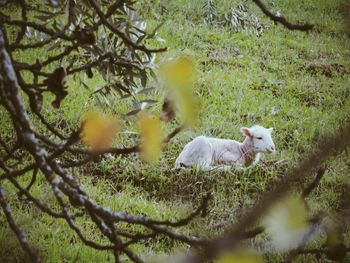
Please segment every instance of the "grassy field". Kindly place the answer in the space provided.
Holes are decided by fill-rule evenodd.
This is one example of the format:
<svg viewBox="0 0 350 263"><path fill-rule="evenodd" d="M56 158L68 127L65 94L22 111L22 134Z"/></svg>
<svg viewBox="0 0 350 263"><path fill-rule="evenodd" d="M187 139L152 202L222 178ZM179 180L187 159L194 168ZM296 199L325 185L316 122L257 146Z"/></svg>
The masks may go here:
<svg viewBox="0 0 350 263"><path fill-rule="evenodd" d="M157 219L177 218L183 216L199 203L201 197L209 190L213 195L207 217L198 219L180 230L186 233L214 237L222 233L230 226L284 175L284 171L299 161L302 155L315 147L314 138L331 133L350 120L350 44L348 32L342 16L348 0L315 0L305 1L283 0L267 1L272 7L293 21L315 23L315 29L308 33L290 31L269 21L251 2L247 3L250 12L256 15L263 29L259 36L253 30L237 30L220 22L224 14L237 6L239 1L217 0L218 18L210 25L204 21L205 13L203 7L206 1L166 0L155 0L138 3L151 31L160 21L165 21L157 35L165 40L168 51L157 58L159 62L170 56L189 56L195 61L198 74L195 90L200 102L199 120L197 126L180 133L167 145L159 162L151 165L141 161L138 156L118 157L107 157L99 163L92 163L75 172L85 189L99 204L136 214L144 214ZM272 155L264 155L262 161L257 166L239 171L220 172L174 171L172 167L177 156L188 141L198 135L203 135L243 140L238 128L255 124L274 127L273 137L278 151ZM63 221L55 220L35 210L31 204L20 202L9 185L5 185L17 220L28 233L30 242L41 252L45 262L113 262L113 254L98 252L84 246ZM326 173L319 186L308 199L311 215L320 211L332 212L350 208L350 201L344 202L349 189L350 160L347 152L327 163ZM61 109L53 111L48 99L43 109L45 116L63 130L78 126L84 112L98 105L88 91L69 79L69 95L63 102ZM12 233L6 225L5 218L0 216L0 262L26 262L25 257ZM157 256L189 248L181 244L160 238L143 246L134 246L150 262ZM55 205L48 186L42 177L33 187L35 196ZM124 113L130 112L130 102L116 100L103 110ZM89 237L94 237L95 231L83 217L80 222ZM156 114L160 111L163 92L157 91L151 95L160 100L152 109ZM9 134L9 120L2 118L0 129L1 134ZM135 131L134 117L129 117L124 131ZM317 262L314 256L298 258L299 262ZM282 258L278 256L267 256L267 262L280 262ZM35 53L23 55L23 61L34 60ZM319 240L311 242L310 247L314 247L323 242L325 237L321 236ZM97 88L101 81L94 78L88 85ZM175 120L165 128L170 132L176 125ZM295 191L299 191L309 180L295 186ZM256 239L256 244L268 238L264 235ZM348 247L350 242L348 234L347 241Z"/></svg>

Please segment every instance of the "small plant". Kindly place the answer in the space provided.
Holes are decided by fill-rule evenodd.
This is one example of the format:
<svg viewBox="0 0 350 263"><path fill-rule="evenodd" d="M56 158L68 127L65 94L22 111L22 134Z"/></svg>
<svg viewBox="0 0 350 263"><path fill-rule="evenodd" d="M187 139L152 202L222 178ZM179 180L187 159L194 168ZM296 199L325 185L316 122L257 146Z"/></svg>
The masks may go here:
<svg viewBox="0 0 350 263"><path fill-rule="evenodd" d="M204 16L204 20L206 24L210 25L214 24L217 19L218 19L218 15L217 8L215 0L207 0L203 7Z"/></svg>
<svg viewBox="0 0 350 263"><path fill-rule="evenodd" d="M206 24L210 25L214 25L214 24L226 26L230 28L234 32L239 32L243 31L249 33L253 33L259 36L262 34L263 30L266 26L265 24L261 23L256 15L250 11L248 6L246 2L241 3L236 6L238 7L233 8L229 11L225 12L222 16L218 14L217 5L215 0L209 0L204 3L203 10L204 20Z"/></svg>
<svg viewBox="0 0 350 263"><path fill-rule="evenodd" d="M258 36L262 35L263 30L266 26L262 23L261 23L256 15L250 11L247 4L246 3L242 3L237 6L237 7L226 13L225 12L224 19L224 24L230 28L235 32L240 32L242 31L255 34Z"/></svg>

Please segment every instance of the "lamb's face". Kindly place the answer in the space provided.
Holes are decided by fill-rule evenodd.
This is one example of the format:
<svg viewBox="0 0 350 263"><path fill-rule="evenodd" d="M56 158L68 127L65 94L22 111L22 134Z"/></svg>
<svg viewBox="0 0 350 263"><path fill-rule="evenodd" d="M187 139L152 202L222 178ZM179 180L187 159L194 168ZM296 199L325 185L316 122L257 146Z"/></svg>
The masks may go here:
<svg viewBox="0 0 350 263"><path fill-rule="evenodd" d="M242 133L246 136L250 137L253 143L252 144L253 147L255 152L259 152L270 153L275 152L275 145L272 139L271 133L272 135L273 128L268 128L268 129L261 126L254 126L250 128L241 128Z"/></svg>
<svg viewBox="0 0 350 263"><path fill-rule="evenodd" d="M259 128L258 130L253 132L252 141L253 139L253 146L256 152L266 152L270 153L275 152L275 147L271 134L273 129L272 128L268 129L260 127Z"/></svg>

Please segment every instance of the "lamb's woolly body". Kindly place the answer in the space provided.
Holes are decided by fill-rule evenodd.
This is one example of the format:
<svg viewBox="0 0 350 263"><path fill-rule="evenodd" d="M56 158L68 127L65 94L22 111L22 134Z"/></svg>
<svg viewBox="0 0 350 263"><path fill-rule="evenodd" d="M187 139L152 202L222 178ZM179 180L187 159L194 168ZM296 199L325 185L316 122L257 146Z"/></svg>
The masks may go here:
<svg viewBox="0 0 350 263"><path fill-rule="evenodd" d="M243 142L241 143L235 140L214 138L210 137L202 136L197 137L186 145L175 162L175 168L198 166L204 169L214 169L234 165L237 167L248 166L259 161L259 152L270 152L274 151L274 145L271 138L271 133L272 129L266 129L260 126L254 126L251 128L241 128L245 129L259 137L264 135L265 143L264 148L254 146L254 136L247 136Z"/></svg>
<svg viewBox="0 0 350 263"><path fill-rule="evenodd" d="M245 150L246 156L244 156L240 149L243 145L237 141L233 140L208 137L203 136L199 136L187 144L184 149L180 154L175 163L175 168L197 166L208 168L212 166L225 165L230 165L234 164L239 167L242 166L247 166L254 162L260 154L250 153Z"/></svg>

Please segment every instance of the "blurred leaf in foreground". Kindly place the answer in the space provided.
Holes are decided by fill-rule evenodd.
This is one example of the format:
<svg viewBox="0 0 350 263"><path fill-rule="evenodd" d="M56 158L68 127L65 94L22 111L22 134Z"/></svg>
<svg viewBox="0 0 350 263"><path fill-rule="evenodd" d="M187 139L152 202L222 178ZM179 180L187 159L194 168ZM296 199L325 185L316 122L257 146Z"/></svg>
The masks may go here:
<svg viewBox="0 0 350 263"><path fill-rule="evenodd" d="M160 120L151 114L144 113L140 115L139 123L141 139L141 156L145 161L152 162L156 161L159 157L161 152L162 147L163 133L161 128L161 124Z"/></svg>
<svg viewBox="0 0 350 263"><path fill-rule="evenodd" d="M120 129L120 122L116 119L114 119L100 112L94 111L96 112L91 112L87 114L85 119L82 124L82 128L81 137L84 142L94 150L102 150L110 147L114 136Z"/></svg>
<svg viewBox="0 0 350 263"><path fill-rule="evenodd" d="M193 88L196 78L196 72L194 64L192 60L188 58L184 57L180 57L167 62L166 62L161 65L160 72L160 79L162 79L165 85L166 89L168 89L170 96L174 102L174 104L181 117L183 122L188 125L194 125L197 115L197 105L195 97L193 93Z"/></svg>
<svg viewBox="0 0 350 263"><path fill-rule="evenodd" d="M306 208L304 202L300 198L292 196L291 196L285 198L273 206L265 217L263 221L267 232L271 235L274 247L278 250L284 251L296 248L300 243L308 231Z"/></svg>
<svg viewBox="0 0 350 263"><path fill-rule="evenodd" d="M246 252L242 251L244 252L239 252L225 253L219 257L219 259L215 262L220 263L263 263L263 261L261 257L253 251L249 252L249 251Z"/></svg>

